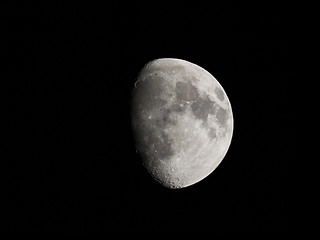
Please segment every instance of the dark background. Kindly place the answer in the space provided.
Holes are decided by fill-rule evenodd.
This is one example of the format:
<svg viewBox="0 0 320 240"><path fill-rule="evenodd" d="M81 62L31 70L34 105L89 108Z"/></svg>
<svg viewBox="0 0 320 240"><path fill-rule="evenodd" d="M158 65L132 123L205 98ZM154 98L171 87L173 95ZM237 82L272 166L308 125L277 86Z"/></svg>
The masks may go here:
<svg viewBox="0 0 320 240"><path fill-rule="evenodd" d="M224 1L207 5L150 2L150 5L120 2L98 5L78 2L70 6L63 3L23 4L12 2L1 10L2 20L1 26L2 32L1 57L5 60L1 83L5 124L2 136L4 142L2 151L1 168L4 186L2 193L6 203L1 206L2 228L6 231L42 231L51 232L62 231L76 234L89 231L106 231L110 230L129 231L286 231L288 226L287 165L295 156L293 114L288 95L292 84L291 80L295 73L288 62L290 50L288 46L290 40L287 33L290 23L285 11L278 5L233 3ZM139 70L149 61L161 57L181 58L203 67L215 76L224 88L232 105L234 117L234 134L230 148L224 160L210 176L195 185L179 190L172 190L164 188L149 177L135 152L130 129L130 94Z"/></svg>

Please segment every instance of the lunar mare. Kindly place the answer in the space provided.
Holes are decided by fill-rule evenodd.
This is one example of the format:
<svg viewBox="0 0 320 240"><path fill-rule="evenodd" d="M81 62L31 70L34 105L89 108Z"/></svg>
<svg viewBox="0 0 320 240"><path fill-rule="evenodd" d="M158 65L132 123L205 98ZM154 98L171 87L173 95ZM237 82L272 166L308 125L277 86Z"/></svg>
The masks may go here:
<svg viewBox="0 0 320 240"><path fill-rule="evenodd" d="M141 71L135 84L132 96L132 126L137 150L139 151L144 165L153 178L166 187L171 188L181 188L189 186L200 181L212 173L223 159L230 145L233 132L233 116L230 102L224 90L220 84L209 72L194 64L184 60L169 58L152 60Z"/></svg>

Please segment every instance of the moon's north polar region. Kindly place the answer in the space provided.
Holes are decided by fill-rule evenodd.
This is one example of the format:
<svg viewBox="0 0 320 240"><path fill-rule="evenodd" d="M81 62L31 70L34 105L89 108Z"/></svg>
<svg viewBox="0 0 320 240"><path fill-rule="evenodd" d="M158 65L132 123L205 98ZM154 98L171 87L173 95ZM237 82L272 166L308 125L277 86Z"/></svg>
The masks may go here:
<svg viewBox="0 0 320 240"><path fill-rule="evenodd" d="M132 125L137 149L140 153L144 165L153 178L163 185L169 188L183 188L200 181L209 175L223 159L230 145L233 131L233 115L229 100L224 90L217 80L208 72L199 66L184 60L169 58L152 60L141 70L134 88L132 98Z"/></svg>

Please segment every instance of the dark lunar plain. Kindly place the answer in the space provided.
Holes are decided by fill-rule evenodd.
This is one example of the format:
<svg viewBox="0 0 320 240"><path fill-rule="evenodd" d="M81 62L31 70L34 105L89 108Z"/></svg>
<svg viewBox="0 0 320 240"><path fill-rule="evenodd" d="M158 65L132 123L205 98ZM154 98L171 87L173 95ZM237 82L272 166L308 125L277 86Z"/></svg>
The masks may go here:
<svg viewBox="0 0 320 240"><path fill-rule="evenodd" d="M72 233L76 235L92 231L213 231L288 231L288 163L295 160L295 131L293 108L289 96L295 71L289 63L289 36L290 20L285 10L278 5L210 2L208 6L200 5L152 3L148 6L141 4L122 4L118 1L107 1L109 5L96 5L78 2L74 5L42 3L38 5L30 3L23 5L12 2L3 9L1 56L4 60L1 82L3 113L1 163L2 190L1 219L0 230L15 232L35 231ZM134 147L130 123L130 107L131 91L139 71L150 60L163 57L180 58L196 64L207 70L220 82L227 94L232 106L234 121L233 139L227 155L215 171L201 182L186 188L175 190L165 188L152 179L143 167Z"/></svg>

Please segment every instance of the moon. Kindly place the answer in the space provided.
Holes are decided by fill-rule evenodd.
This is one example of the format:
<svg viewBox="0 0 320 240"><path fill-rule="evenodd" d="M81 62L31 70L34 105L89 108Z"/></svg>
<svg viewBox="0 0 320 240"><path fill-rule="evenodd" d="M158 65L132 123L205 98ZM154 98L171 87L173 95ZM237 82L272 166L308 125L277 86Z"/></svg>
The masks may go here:
<svg viewBox="0 0 320 240"><path fill-rule="evenodd" d="M165 187L175 189L187 187L201 181L214 171L223 159L229 148L233 133L233 115L230 102L222 86L209 72L197 65L184 60L172 58L163 58L154 60L146 64L139 74L132 93L131 110L131 123L137 151L141 156L142 163L153 178Z"/></svg>

